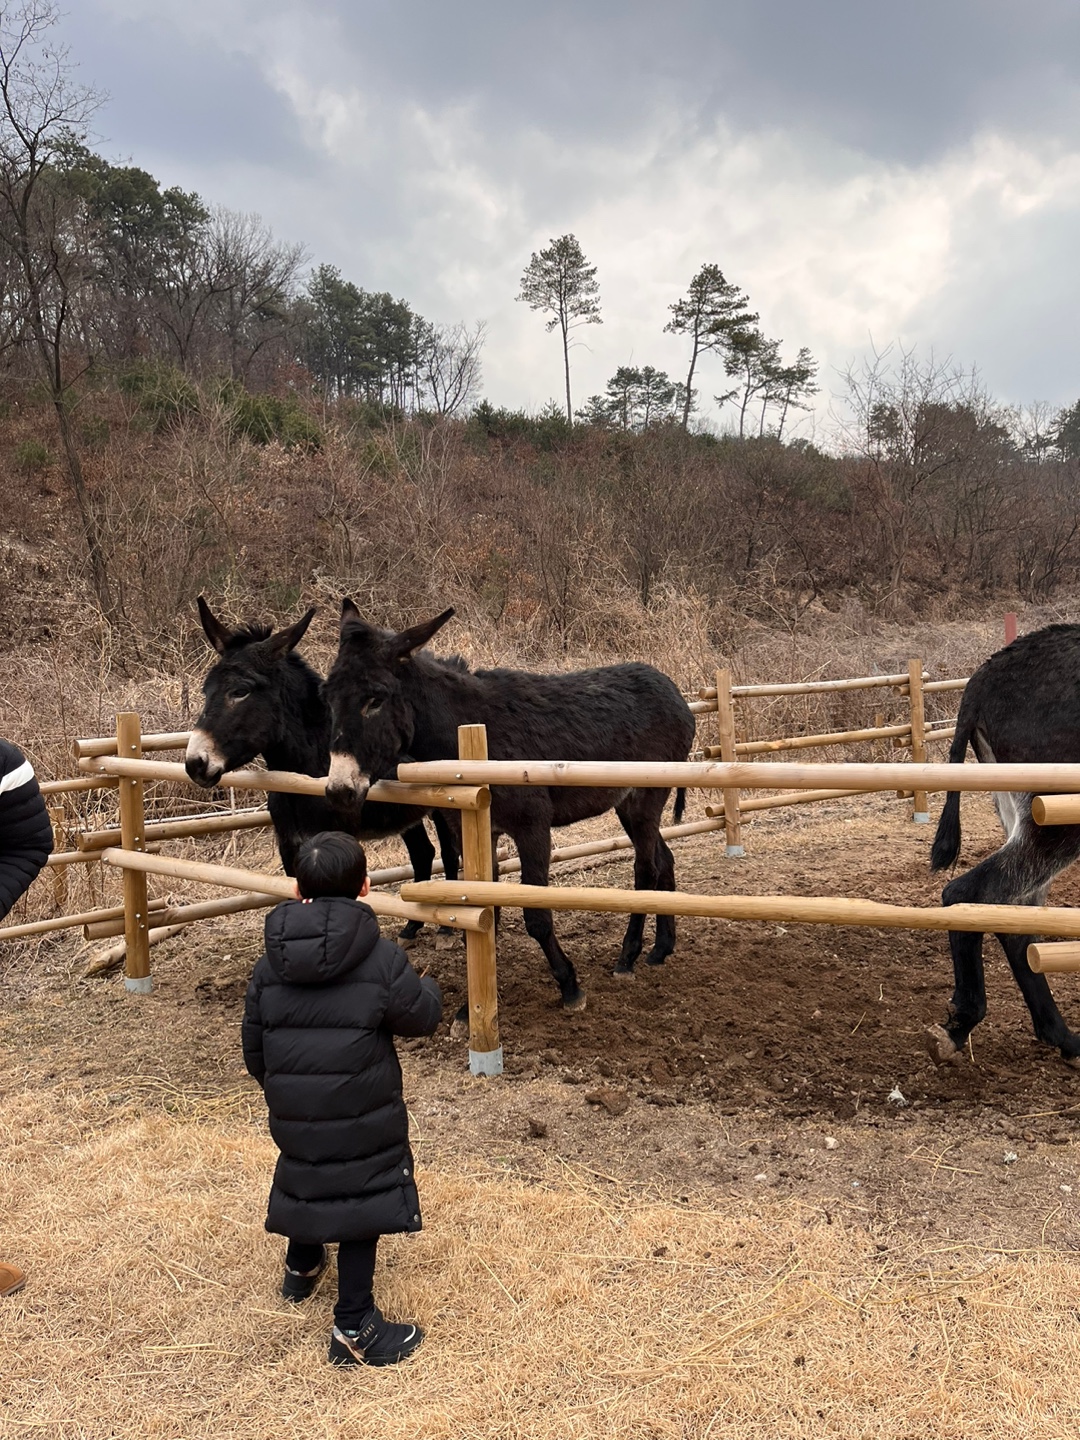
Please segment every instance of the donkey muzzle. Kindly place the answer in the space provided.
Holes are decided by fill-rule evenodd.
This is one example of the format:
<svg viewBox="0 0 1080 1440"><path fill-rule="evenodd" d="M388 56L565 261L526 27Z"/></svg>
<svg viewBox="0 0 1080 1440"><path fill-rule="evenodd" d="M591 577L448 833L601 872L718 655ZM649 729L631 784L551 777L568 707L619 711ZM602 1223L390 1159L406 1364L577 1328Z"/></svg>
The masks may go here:
<svg viewBox="0 0 1080 1440"><path fill-rule="evenodd" d="M204 731L196 729L191 732L185 756L185 768L189 778L195 783L206 788L213 788L226 770L226 762L211 736Z"/></svg>
<svg viewBox="0 0 1080 1440"><path fill-rule="evenodd" d="M364 804L371 782L370 777L363 773L355 757L347 753L336 752L331 754L331 759L326 794L327 801L334 806L347 810L357 810Z"/></svg>

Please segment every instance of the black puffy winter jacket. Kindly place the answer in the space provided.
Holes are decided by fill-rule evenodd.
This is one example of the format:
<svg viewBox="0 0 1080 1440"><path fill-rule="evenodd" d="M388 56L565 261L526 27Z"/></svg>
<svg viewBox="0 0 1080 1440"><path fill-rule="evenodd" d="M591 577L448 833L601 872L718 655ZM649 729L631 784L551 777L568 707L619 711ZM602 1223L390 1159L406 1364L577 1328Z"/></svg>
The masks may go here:
<svg viewBox="0 0 1080 1440"><path fill-rule="evenodd" d="M15 746L0 738L0 920L5 916L44 866L53 847L53 837L48 815L32 766Z"/></svg>
<svg viewBox="0 0 1080 1440"><path fill-rule="evenodd" d="M392 1037L431 1034L443 1013L441 993L433 980L419 977L399 947L380 936L374 912L360 901L323 897L309 902L285 901L268 915L265 928L266 954L257 962L247 993L242 1033L245 1064L264 1089L271 1133L281 1152L274 1176L265 1228L306 1243L351 1241L422 1228L400 1067Z"/></svg>

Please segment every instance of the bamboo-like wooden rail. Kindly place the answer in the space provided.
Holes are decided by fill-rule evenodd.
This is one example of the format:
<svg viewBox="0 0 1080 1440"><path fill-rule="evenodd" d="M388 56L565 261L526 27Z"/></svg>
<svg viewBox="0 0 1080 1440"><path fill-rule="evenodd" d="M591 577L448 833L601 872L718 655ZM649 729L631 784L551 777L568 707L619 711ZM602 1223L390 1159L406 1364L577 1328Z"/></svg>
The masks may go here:
<svg viewBox="0 0 1080 1440"><path fill-rule="evenodd" d="M692 762L491 761L440 760L404 763L398 767L398 777L402 782L428 784L578 786L615 789L628 787L729 789L795 789L840 788L860 793L917 787L928 791L1080 793L1080 764L980 764L976 765L842 762L827 764L704 761Z"/></svg>
<svg viewBox="0 0 1080 1440"><path fill-rule="evenodd" d="M87 739L76 739L72 746L74 757L78 759L89 757L114 756L118 754L116 737L112 736ZM186 748L190 737L190 732L149 733L141 736L142 751L162 751Z"/></svg>
<svg viewBox="0 0 1080 1440"><path fill-rule="evenodd" d="M39 782L39 788L42 795L47 797L56 795L106 789L116 789L119 784L119 778L105 775L95 776L86 775L74 778Z"/></svg>
<svg viewBox="0 0 1080 1440"><path fill-rule="evenodd" d="M109 848L102 853L102 861L126 871L166 876L257 893L280 899L294 899L294 882L286 876L274 876L237 868L164 856L154 856L124 848ZM493 913L489 910L464 907L453 903L447 907L408 903L395 896L372 892L367 901L376 914L400 919L447 925L459 929L481 933L493 927Z"/></svg>
<svg viewBox="0 0 1080 1440"><path fill-rule="evenodd" d="M485 803L482 787L442 786L404 786L394 781L379 781L370 787L367 798L380 802L459 810L463 811L482 807ZM224 773L214 787L319 796L325 796L328 777L313 777L292 772L252 769ZM150 781L166 781L193 786L183 764L106 756L79 760L79 768L91 772Z"/></svg>
<svg viewBox="0 0 1080 1440"><path fill-rule="evenodd" d="M909 674L904 672L890 675L818 681L771 683L752 685L732 685L731 692L733 698L742 698L808 695L882 688L905 690L909 682ZM717 700L717 690L714 686L699 688L698 695L701 700ZM962 682L947 682L954 684L967 684L966 680Z"/></svg>
<svg viewBox="0 0 1080 1440"><path fill-rule="evenodd" d="M57 932L65 929L91 926L98 923L118 924L119 928L114 933L123 933L124 908L121 906L101 908L77 914L65 915L42 920L17 924L0 929L0 940L12 940ZM162 911L166 906L165 900L149 900L148 907L151 912Z"/></svg>
<svg viewBox="0 0 1080 1440"><path fill-rule="evenodd" d="M1080 794L1055 794L1053 795L1034 795L1031 804L1031 814L1035 823L1041 826L1051 826L1080 824Z"/></svg>
<svg viewBox="0 0 1080 1440"><path fill-rule="evenodd" d="M1080 970L1080 943L1073 941L1060 941L1056 942L1034 942L1027 947L1027 960L1030 969L1037 973L1073 973Z"/></svg>
<svg viewBox="0 0 1080 1440"><path fill-rule="evenodd" d="M254 894L243 894L209 901L171 905L163 900L152 900L149 906L154 926L177 930L187 924L210 918L216 918L274 905L280 901L280 896ZM99 919L83 926L84 938L90 942L124 934L122 911L121 918Z"/></svg>
<svg viewBox="0 0 1080 1440"><path fill-rule="evenodd" d="M224 811L214 815L193 816L145 823L144 834L148 840L161 840L179 838L191 838L205 835L268 827L273 823L268 810ZM81 851L96 851L121 843L121 831L117 828L77 833L76 843Z"/></svg>
<svg viewBox="0 0 1080 1440"><path fill-rule="evenodd" d="M546 909L689 916L744 921L764 921L886 928L949 930L1021 934L1040 933L1080 940L1080 908L1066 907L961 904L935 907L903 906L843 897L699 895L675 891L624 890L595 887L536 886L499 882L452 882L444 880L403 884L401 895L418 903L444 905L452 903Z"/></svg>

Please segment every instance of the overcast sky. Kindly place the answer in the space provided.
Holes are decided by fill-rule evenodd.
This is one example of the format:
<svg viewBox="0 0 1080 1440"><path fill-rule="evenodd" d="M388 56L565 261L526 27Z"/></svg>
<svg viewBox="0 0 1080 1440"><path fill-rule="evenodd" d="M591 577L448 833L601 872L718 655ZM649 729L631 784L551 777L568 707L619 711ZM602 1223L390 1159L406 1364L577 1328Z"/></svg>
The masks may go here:
<svg viewBox="0 0 1080 1440"><path fill-rule="evenodd" d="M585 329L573 358L575 403L597 391L620 364L652 364L680 375L685 346L662 332L668 309L703 262L716 262L743 289L788 358L808 344L831 390L855 355L896 342L979 369L989 390L1006 401L1070 404L1080 396L1080 7L1072 0L695 0L583 0L530 6L497 0L72 0L62 28L83 80L109 93L97 120L98 148L221 205L262 214L281 238L299 241L365 289L390 290L433 320L486 319L485 391L494 403L533 409L562 393L559 342L515 296L530 253L570 230L599 269L604 325ZM704 403L724 382L715 361L699 375Z"/></svg>

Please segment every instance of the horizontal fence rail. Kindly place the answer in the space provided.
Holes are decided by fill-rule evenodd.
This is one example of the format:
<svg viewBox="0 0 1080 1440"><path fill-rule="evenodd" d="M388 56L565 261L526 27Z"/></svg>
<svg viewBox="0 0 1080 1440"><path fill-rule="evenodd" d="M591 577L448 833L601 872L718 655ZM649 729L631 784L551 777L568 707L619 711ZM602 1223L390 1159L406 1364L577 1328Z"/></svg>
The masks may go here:
<svg viewBox="0 0 1080 1440"><path fill-rule="evenodd" d="M141 852L118 848L103 851L102 859L105 863L127 870L166 876L264 894L278 900L295 898L294 882L286 876L274 876L238 868L161 856L151 856ZM492 929L493 917L491 910L464 907L452 901L449 907L410 903L393 895L371 894L366 901L377 915L449 925L462 930L486 933Z"/></svg>
<svg viewBox="0 0 1080 1440"><path fill-rule="evenodd" d="M410 785L406 786L394 781L380 781L371 786L367 799L380 802L462 810L482 809L487 799L479 787ZM224 773L213 788L238 789L325 797L328 777L313 777L297 773L257 769L250 769ZM121 757L102 757L79 760L80 767L119 777L179 783L195 788L183 764Z"/></svg>
<svg viewBox="0 0 1080 1440"><path fill-rule="evenodd" d="M190 731L183 732L149 733L140 735L140 744L143 751L159 751L185 749L189 743ZM114 756L118 754L118 742L115 736L86 739L75 739L72 748L76 759L105 756Z"/></svg>
<svg viewBox="0 0 1080 1440"><path fill-rule="evenodd" d="M1041 826L1050 826L1080 824L1080 794L1056 794L1054 795L1034 795L1031 804L1031 813L1035 823Z"/></svg>
<svg viewBox="0 0 1080 1440"><path fill-rule="evenodd" d="M398 778L405 783L525 786L575 786L609 788L795 789L840 788L860 793L900 789L937 791L1075 794L1080 791L1080 764L975 764L971 765L843 762L824 764L729 762L696 762L482 761L442 760L404 763L398 767Z"/></svg>
<svg viewBox="0 0 1080 1440"><path fill-rule="evenodd" d="M730 693L733 699L740 698L810 695L883 688L902 690L908 687L910 678L907 672L892 675L819 681L732 685ZM717 686L699 688L699 699L716 701L718 694ZM953 682L962 687L965 681ZM929 676L924 674L924 679L929 681Z"/></svg>
<svg viewBox="0 0 1080 1440"><path fill-rule="evenodd" d="M525 909L577 910L690 916L745 921L764 921L889 928L951 930L1020 934L1042 933L1080 940L1080 909L1065 907L959 904L946 907L902 906L845 897L749 896L705 896L675 891L620 890L596 887L539 886L488 882L450 882L444 880L403 884L401 894L420 903L441 904L499 905Z"/></svg>

